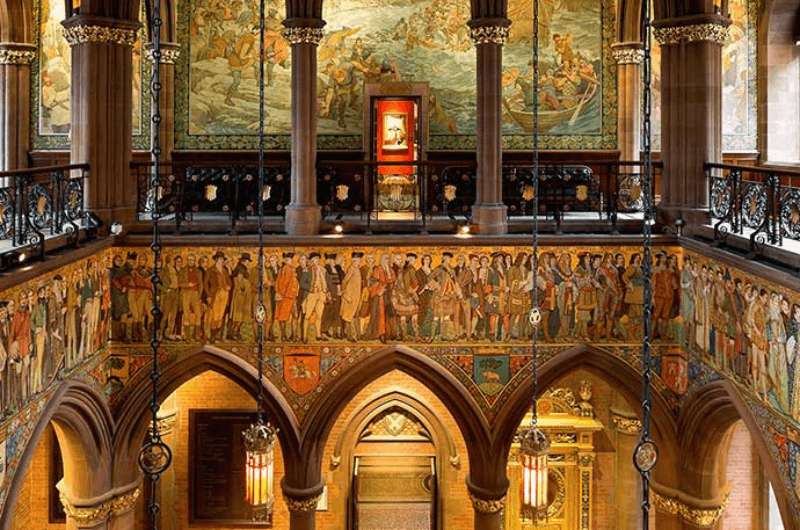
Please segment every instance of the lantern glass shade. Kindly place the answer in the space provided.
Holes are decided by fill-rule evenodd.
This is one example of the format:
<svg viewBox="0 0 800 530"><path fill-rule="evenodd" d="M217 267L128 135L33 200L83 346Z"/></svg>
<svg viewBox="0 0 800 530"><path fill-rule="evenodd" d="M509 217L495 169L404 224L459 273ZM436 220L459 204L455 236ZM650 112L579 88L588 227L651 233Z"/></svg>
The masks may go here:
<svg viewBox="0 0 800 530"><path fill-rule="evenodd" d="M535 522L546 515L549 503L548 498L548 466L549 438L539 429L533 427L522 433L520 447L520 458L522 469L521 513L522 519Z"/></svg>
<svg viewBox="0 0 800 530"><path fill-rule="evenodd" d="M269 521L271 516L274 500L274 487L273 483L274 467L274 441L276 432L271 425L257 422L243 432L245 451L245 500L253 508L253 519L259 521Z"/></svg>

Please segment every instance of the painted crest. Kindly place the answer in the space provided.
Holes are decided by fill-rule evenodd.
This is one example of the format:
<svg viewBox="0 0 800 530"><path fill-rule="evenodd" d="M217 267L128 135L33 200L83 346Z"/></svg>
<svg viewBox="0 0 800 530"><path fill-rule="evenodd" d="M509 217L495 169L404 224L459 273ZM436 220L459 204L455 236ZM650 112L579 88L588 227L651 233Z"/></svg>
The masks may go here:
<svg viewBox="0 0 800 530"><path fill-rule="evenodd" d="M336 199L342 202L347 200L349 196L349 186L342 184L336 186Z"/></svg>
<svg viewBox="0 0 800 530"><path fill-rule="evenodd" d="M668 352L663 355L662 362L662 370L661 374L665 384L677 394L682 395L686 393L688 386L688 364L684 355L680 352Z"/></svg>
<svg viewBox="0 0 800 530"><path fill-rule="evenodd" d="M456 197L457 187L452 184L448 184L444 186L444 196L445 200L449 202L453 201Z"/></svg>
<svg viewBox="0 0 800 530"><path fill-rule="evenodd" d="M576 198L580 201L582 202L587 200L588 196L588 186L586 185L579 185L577 186L576 187Z"/></svg>
<svg viewBox="0 0 800 530"><path fill-rule="evenodd" d="M204 197L207 201L212 202L217 199L217 193L218 187L212 184L210 184L205 186L204 193Z"/></svg>
<svg viewBox="0 0 800 530"><path fill-rule="evenodd" d="M489 355L485 356L475 356L473 363L473 378L476 384L483 393L489 396L495 396L501 392L509 380L509 359L508 355Z"/></svg>
<svg viewBox="0 0 800 530"><path fill-rule="evenodd" d="M287 353L284 358L283 369L284 379L288 387L301 396L310 393L318 385L320 378L320 354L302 352L304 353Z"/></svg>

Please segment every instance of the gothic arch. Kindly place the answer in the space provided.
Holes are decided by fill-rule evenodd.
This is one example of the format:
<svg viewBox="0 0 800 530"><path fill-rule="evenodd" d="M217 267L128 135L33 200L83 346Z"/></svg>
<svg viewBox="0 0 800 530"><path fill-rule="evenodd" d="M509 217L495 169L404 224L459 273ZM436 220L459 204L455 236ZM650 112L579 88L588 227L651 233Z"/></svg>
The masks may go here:
<svg viewBox="0 0 800 530"><path fill-rule="evenodd" d="M111 485L113 418L104 398L91 387L82 382L67 379L56 390L44 409L25 448L18 467L13 477L0 519L0 529L5 530L11 527L13 508L16 504L20 488L39 442L48 425L52 422L63 456L65 476L63 482L64 488L71 498L101 502L114 495ZM93 473L86 473L85 469L91 469Z"/></svg>
<svg viewBox="0 0 800 530"><path fill-rule="evenodd" d="M636 411L640 408L641 382L641 374L634 368L610 353L584 344L566 349L544 363L539 369L539 389L545 389L570 372L582 368L594 373L612 384ZM659 466L655 469L659 483L671 485L677 481L675 464L678 460L675 452L677 447L675 422L670 407L658 393L653 392L653 436L659 444L660 455ZM532 382L530 377L514 391L506 405L499 413L495 422L495 450L507 455L510 448L514 435L530 406L530 398L532 391Z"/></svg>
<svg viewBox="0 0 800 530"><path fill-rule="evenodd" d="M413 377L430 389L443 403L457 423L468 448L470 473L474 482L505 491L507 484L503 459L502 468L491 451L491 434L488 423L474 399L457 379L441 365L423 354L404 346L391 346L370 354L366 360L349 368L339 377L319 396L317 404L304 419L301 447L302 461L306 463L307 469L297 486L318 484L320 480L321 462L325 444L332 428L344 407L367 385L390 371L399 370Z"/></svg>
<svg viewBox="0 0 800 530"><path fill-rule="evenodd" d="M35 29L33 19L32 2L35 0L0 0L0 42L25 43L33 43Z"/></svg>
<svg viewBox="0 0 800 530"><path fill-rule="evenodd" d="M128 385L115 415L120 420L114 443L115 455L114 484L127 483L137 479L139 475L137 459L150 419L151 382L149 376L149 368L144 368ZM162 401L184 383L197 375L209 370L217 372L237 384L254 397L258 395L257 372L251 365L237 356L215 347L207 346L198 352L163 368L159 385L159 396ZM279 429L278 435L287 475L300 463L298 452L299 440L297 419L288 403L280 392L265 376L263 380L266 413L271 422Z"/></svg>
<svg viewBox="0 0 800 530"><path fill-rule="evenodd" d="M680 441L681 452L683 456L682 489L699 498L716 498L719 494L714 471L725 445L726 434L740 418L746 426L775 493L786 530L800 530L800 521L796 520L793 514L791 498L794 494L785 487L783 475L770 452L768 444L752 413L732 382L725 380L720 380L708 384L693 394L682 407L678 422L678 432L682 435Z"/></svg>

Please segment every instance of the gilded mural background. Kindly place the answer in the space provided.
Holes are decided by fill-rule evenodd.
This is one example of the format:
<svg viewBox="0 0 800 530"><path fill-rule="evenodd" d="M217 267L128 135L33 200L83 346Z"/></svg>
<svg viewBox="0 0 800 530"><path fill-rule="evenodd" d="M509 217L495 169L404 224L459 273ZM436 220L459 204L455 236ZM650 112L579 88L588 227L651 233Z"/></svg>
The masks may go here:
<svg viewBox="0 0 800 530"><path fill-rule="evenodd" d="M32 67L31 99L31 130L33 147L37 149L68 149L71 115L71 48L64 37L61 22L65 17L65 3L59 0L37 0L34 4L34 17L37 29L35 38L39 53ZM144 116L149 116L150 102L143 89L143 80L149 76L149 67L143 59L142 48L145 32L143 28L133 48L132 117L132 129L134 148L145 148L149 143L149 121Z"/></svg>
<svg viewBox="0 0 800 530"><path fill-rule="evenodd" d="M325 34L318 51L319 148L362 149L363 85L368 82L409 81L430 82L429 119L431 149L467 149L475 147L475 52L466 23L470 16L469 5L459 0L415 0L411 2L389 2L374 0L331 0L324 3ZM190 50L179 63L176 111L176 140L179 148L253 148L257 129L257 84L258 38L253 25L257 20L257 3L253 0L237 0L232 3L215 0L190 0L179 14L179 42ZM547 125L542 144L549 148L614 148L616 144L616 77L609 49L614 29L614 4L595 0L548 0L544 55L550 73L544 93L549 106L540 116ZM519 0L511 5L512 35L505 49L503 141L509 149L526 147L530 142L531 34L530 1ZM267 117L268 145L273 148L288 148L290 123L290 49L281 34L284 6L277 0L269 4L267 20Z"/></svg>

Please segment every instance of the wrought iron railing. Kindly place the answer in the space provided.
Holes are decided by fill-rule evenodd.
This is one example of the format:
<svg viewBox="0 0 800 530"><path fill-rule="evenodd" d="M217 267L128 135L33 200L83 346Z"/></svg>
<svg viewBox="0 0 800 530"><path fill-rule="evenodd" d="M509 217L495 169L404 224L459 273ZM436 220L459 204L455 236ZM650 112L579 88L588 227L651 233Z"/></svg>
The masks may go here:
<svg viewBox="0 0 800 530"><path fill-rule="evenodd" d="M258 211L259 192L258 187L258 168L256 164L244 164L224 165L202 162L193 164L164 162L160 164L161 188L158 199L150 186L150 174L152 166L150 162L133 162L130 169L135 173L138 185L138 211L141 219L148 219L157 199L161 214L171 218L179 232L186 226L224 216L229 231L237 232L243 222L254 219ZM265 216L283 216L290 197L289 167L285 164L266 163L264 185L262 198Z"/></svg>
<svg viewBox="0 0 800 530"><path fill-rule="evenodd" d="M67 244L78 245L81 229L93 237L99 224L85 209L85 194L89 173L89 164L75 164L40 167L0 172L0 252L6 257L12 253L22 256L21 262L26 256L43 257L46 249L45 242L48 237L63 235ZM4 268L8 265L4 258L0 264Z"/></svg>
<svg viewBox="0 0 800 530"><path fill-rule="evenodd" d="M372 160L320 160L317 165L317 200L321 207L324 219L338 224L348 223L368 233L380 226L390 225L392 230L427 230L470 223L477 190L477 168L474 161L454 160L403 162L380 162ZM161 211L171 215L178 231L193 225L206 229L216 220L224 219L223 228L232 232L248 230L247 223L257 210L256 167L253 163L235 164L215 162L190 163L173 161L162 165L162 189L158 198ZM540 165L540 215L553 220L558 232L569 213L595 213L610 232L617 232L620 215L640 213L642 208L641 183L641 162L604 161L587 164L564 162ZM507 162L503 167L503 198L512 219L532 216L532 166ZM282 218L290 200L290 170L286 161L267 163L264 209L267 218ZM139 214L142 219L147 219L156 199L149 187L150 163L132 163L139 185ZM662 164L656 163L654 167L657 178Z"/></svg>
<svg viewBox="0 0 800 530"><path fill-rule="evenodd" d="M761 250L765 245L784 246L784 239L800 242L800 171L725 164L707 163L705 168L709 186L709 210L714 232L714 240L718 243L724 243L731 234L748 238L751 254Z"/></svg>

